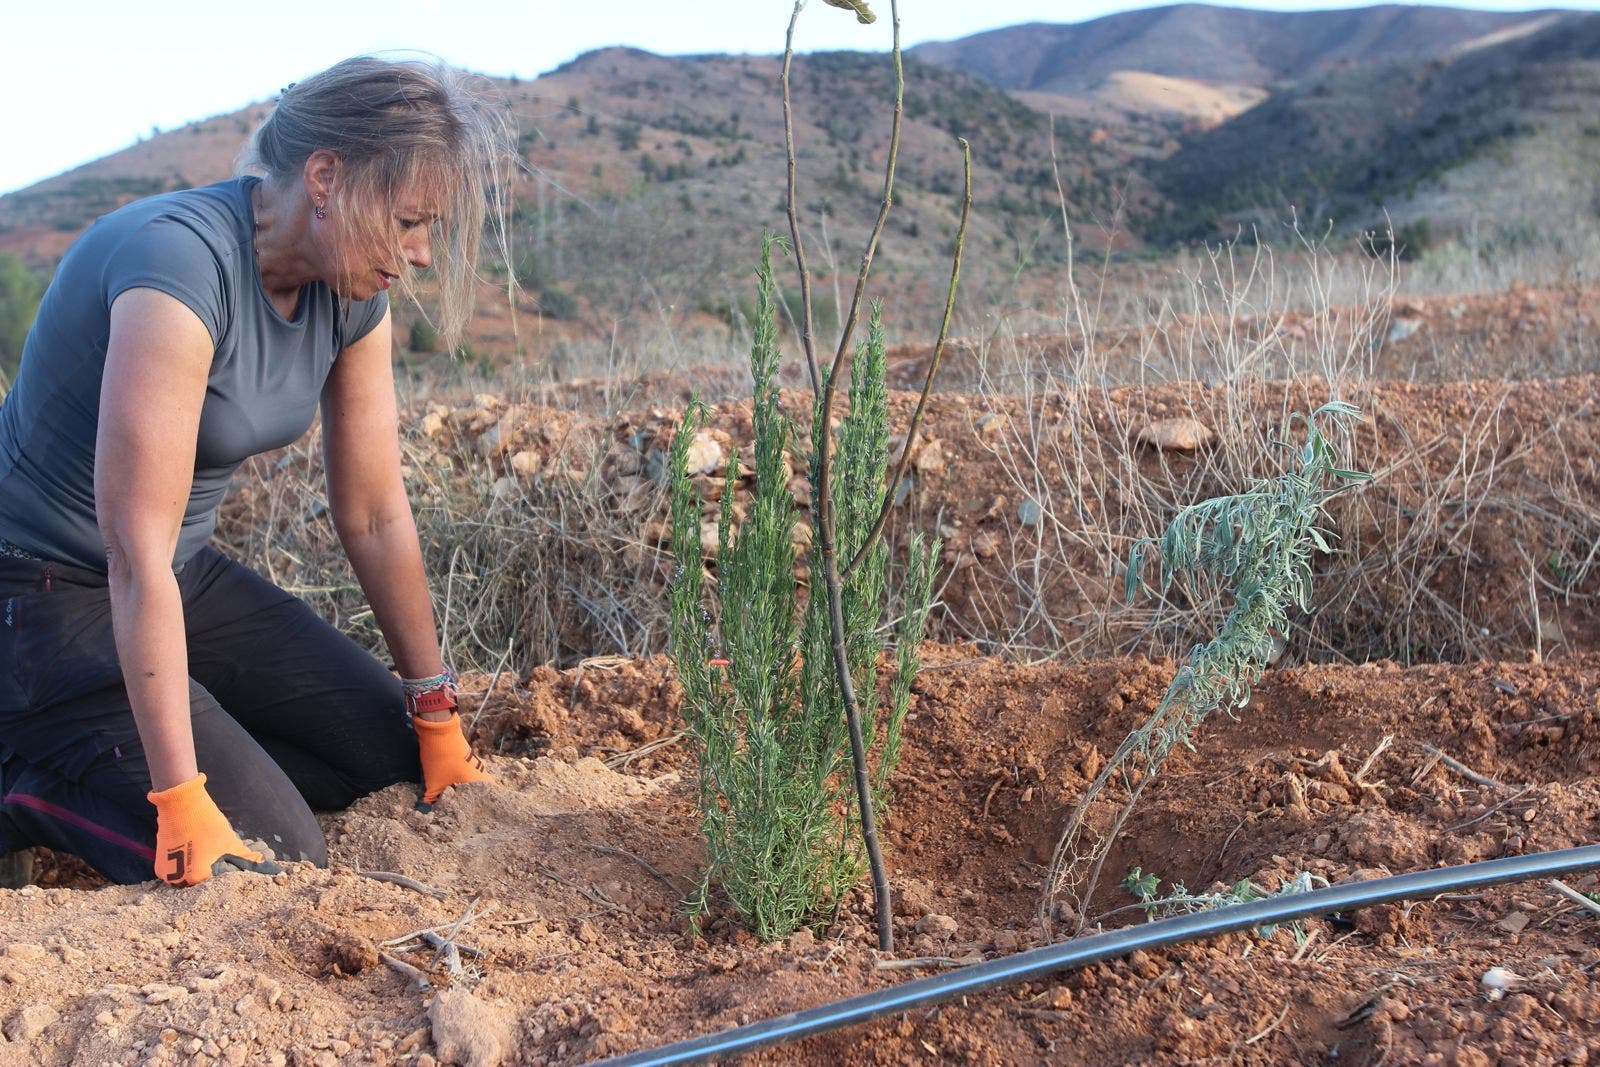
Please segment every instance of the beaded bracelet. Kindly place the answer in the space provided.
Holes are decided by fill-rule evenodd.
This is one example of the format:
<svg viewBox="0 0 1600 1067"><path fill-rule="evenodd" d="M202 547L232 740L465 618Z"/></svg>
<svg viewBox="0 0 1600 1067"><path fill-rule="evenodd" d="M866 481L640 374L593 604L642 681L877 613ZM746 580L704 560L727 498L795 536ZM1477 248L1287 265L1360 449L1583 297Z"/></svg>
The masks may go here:
<svg viewBox="0 0 1600 1067"><path fill-rule="evenodd" d="M413 716L421 712L445 711L454 709L457 704L456 677L447 666L440 674L420 679L401 679L404 701L408 713Z"/></svg>

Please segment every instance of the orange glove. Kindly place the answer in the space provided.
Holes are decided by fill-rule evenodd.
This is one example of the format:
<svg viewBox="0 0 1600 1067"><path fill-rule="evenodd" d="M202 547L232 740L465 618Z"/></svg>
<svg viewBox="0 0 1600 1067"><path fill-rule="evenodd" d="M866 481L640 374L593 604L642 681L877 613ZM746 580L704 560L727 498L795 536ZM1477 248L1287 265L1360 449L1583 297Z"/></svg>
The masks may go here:
<svg viewBox="0 0 1600 1067"><path fill-rule="evenodd" d="M260 873L276 873L282 868L264 860L264 854L247 849L206 790L206 775L202 773L192 779L163 791L150 791L146 797L157 809L158 823L154 864L157 877L175 886L195 886L230 867Z"/></svg>
<svg viewBox="0 0 1600 1067"><path fill-rule="evenodd" d="M437 722L428 720L419 715L413 716L413 724L417 733L424 780L423 811L437 801L447 787L465 782L492 781L492 777L484 771L482 763L472 751L463 733L459 715L454 710L454 700L452 696L447 706L452 710L449 719Z"/></svg>

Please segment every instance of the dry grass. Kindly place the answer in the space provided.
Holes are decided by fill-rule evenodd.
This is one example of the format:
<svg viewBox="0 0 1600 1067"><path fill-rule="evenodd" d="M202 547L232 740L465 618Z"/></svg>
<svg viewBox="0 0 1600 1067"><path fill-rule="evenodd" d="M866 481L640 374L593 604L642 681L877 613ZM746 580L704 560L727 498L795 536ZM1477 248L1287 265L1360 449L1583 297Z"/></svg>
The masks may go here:
<svg viewBox="0 0 1600 1067"><path fill-rule="evenodd" d="M436 441L414 425L403 439L413 503L447 658L459 670L492 671L507 664L570 663L601 652L643 656L664 646L666 606L660 591L665 556L643 537L642 525L666 515L664 491L640 491L638 479L631 480L624 500L615 471L605 463L609 442L593 422L574 423L545 453L537 477L516 477L472 445ZM219 534L228 549L313 605L318 611L381 655L381 636L344 558L327 515L317 434L276 456L251 460L249 485L232 502Z"/></svg>
<svg viewBox="0 0 1600 1067"><path fill-rule="evenodd" d="M968 390L969 424L937 431L971 436L1008 504L991 522L993 552L949 551L931 637L965 637L1017 658L1180 653L1207 637L1225 610L1220 589L1176 588L1165 600L1124 606L1118 593L1128 549L1194 500L1239 490L1280 465L1274 438L1291 411L1308 411L1337 396L1370 415L1340 450L1377 479L1334 505L1338 551L1317 561L1318 603L1285 637L1288 659L1427 660L1560 654L1573 618L1589 626L1600 589L1600 445L1593 391L1514 379L1562 371L1566 365L1522 366L1466 386L1412 385L1379 364L1402 265L1329 255L1308 241L1289 258L1259 248L1223 247L1190 262L1170 290L1068 289L1048 335L992 324L939 388ZM469 406L480 390L538 405L527 417L551 422L537 477L508 477L507 458L466 434L431 437L416 424L405 431L409 478L450 654L459 668L477 668L657 651L664 645L665 556L644 531L666 515L661 492L607 460L630 427L617 413L650 409L671 422L692 387L713 398L744 391L740 335L688 334L674 341L667 323L602 344L575 341L507 380L459 363L408 380L404 408L419 414L434 401ZM317 439L247 465L220 532L226 546L374 647L381 644L326 518ZM1197 454L1138 445L1138 431L1155 420L1194 416L1216 434ZM1488 369L1489 355L1441 351L1429 374L1439 380ZM1117 333L1104 324L1138 314L1141 329ZM1576 367L1586 344L1581 337L1568 354Z"/></svg>
<svg viewBox="0 0 1600 1067"><path fill-rule="evenodd" d="M1543 653L1561 637L1548 615L1594 597L1600 512L1591 458L1596 398L1560 388L1503 381L1476 383L1437 426L1416 422L1413 386L1376 380L1373 363L1389 324L1396 265L1368 262L1351 279L1348 261L1319 257L1309 243L1300 276L1288 285L1263 251L1218 250L1189 284L1186 306L1157 306L1135 344L1109 352L1097 346L1099 298L1074 290L1066 306L1067 332L1078 344L1044 349L1033 339L1001 334L977 353L979 405L993 413L973 425L1021 507L1009 510L998 556L969 562L980 573L964 582L970 606L944 617L966 637L1022 658L1143 652L1178 655L1207 638L1226 611L1225 591L1203 586L1183 588L1154 605L1123 606L1116 594L1132 542L1162 529L1183 505L1208 496L1241 491L1279 465L1280 429L1292 411L1308 411L1335 397L1359 406L1371 420L1340 449L1377 479L1334 504L1338 550L1318 561L1318 602L1285 638L1291 658L1433 660ZM1174 417L1195 418L1215 432L1214 441L1193 455L1139 444L1140 428ZM1364 299L1341 306L1332 295L1352 292Z"/></svg>

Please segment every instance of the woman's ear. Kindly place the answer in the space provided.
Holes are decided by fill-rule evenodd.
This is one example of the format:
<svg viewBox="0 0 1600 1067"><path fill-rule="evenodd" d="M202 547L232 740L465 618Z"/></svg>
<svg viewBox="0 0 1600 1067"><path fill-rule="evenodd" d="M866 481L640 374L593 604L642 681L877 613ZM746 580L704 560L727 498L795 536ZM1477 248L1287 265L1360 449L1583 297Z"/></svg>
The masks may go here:
<svg viewBox="0 0 1600 1067"><path fill-rule="evenodd" d="M324 205L332 198L340 162L338 154L329 149L319 149L313 151L306 159L303 170L303 180L308 197L315 204Z"/></svg>

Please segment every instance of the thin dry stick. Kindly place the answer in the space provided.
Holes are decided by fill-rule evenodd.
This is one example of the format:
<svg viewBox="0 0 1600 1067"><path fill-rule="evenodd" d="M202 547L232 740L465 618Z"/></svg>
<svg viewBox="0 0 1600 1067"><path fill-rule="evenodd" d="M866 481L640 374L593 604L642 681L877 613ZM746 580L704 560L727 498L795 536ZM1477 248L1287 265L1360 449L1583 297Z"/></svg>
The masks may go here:
<svg viewBox="0 0 1600 1067"><path fill-rule="evenodd" d="M964 138L957 137L963 153L964 175L964 193L953 258L952 272L941 324L919 398L908 429L902 451L895 468L887 483L889 487L877 518L854 556L841 572L846 577L862 562L882 532L894 505L898 489L907 471L915 442L947 340L957 292L967 227L972 201L971 185L972 173L970 143Z"/></svg>
<svg viewBox="0 0 1600 1067"><path fill-rule="evenodd" d="M1600 916L1600 904L1581 893L1577 892L1560 880L1554 878L1549 884L1564 896L1579 906L1595 914Z"/></svg>
<svg viewBox="0 0 1600 1067"><path fill-rule="evenodd" d="M820 371L815 354L814 323L811 293L811 273L808 266L801 234L798 212L797 181L797 155L795 147L790 80L792 62L794 31L804 0L796 0L789 24L782 64L781 83L787 170L787 213L800 281L803 313L802 343L813 393L821 392Z"/></svg>
<svg viewBox="0 0 1600 1067"><path fill-rule="evenodd" d="M400 960L387 953L380 953L380 957L386 965L411 981L420 989L430 988L432 984L426 974L410 964Z"/></svg>
<svg viewBox="0 0 1600 1067"><path fill-rule="evenodd" d="M461 930L467 923L491 910L493 906L492 902L480 909L478 902L474 900L440 940L432 965L437 965L441 956L450 948L455 945L455 941Z"/></svg>
<svg viewBox="0 0 1600 1067"><path fill-rule="evenodd" d="M403 875L391 872L357 870L356 873L361 876L394 884L444 900L449 895L444 891L425 884Z"/></svg>
<svg viewBox="0 0 1600 1067"><path fill-rule="evenodd" d="M1507 798L1471 820L1446 828L1443 832L1448 833L1457 831L1474 825L1480 822L1513 803L1532 791L1533 785L1525 787L1512 796Z"/></svg>
<svg viewBox="0 0 1600 1067"><path fill-rule="evenodd" d="M1450 769L1478 784L1507 791L1512 790L1516 788L1475 771L1466 765L1428 744L1420 744L1419 747Z"/></svg>
<svg viewBox="0 0 1600 1067"><path fill-rule="evenodd" d="M1352 776L1352 780L1360 784L1379 756L1391 746L1396 736L1391 733L1384 736Z"/></svg>
<svg viewBox="0 0 1600 1067"><path fill-rule="evenodd" d="M1265 1028L1243 1042L1247 1046L1252 1045L1266 1037L1280 1026L1288 1014L1292 1001L1288 1001L1274 1021Z"/></svg>
<svg viewBox="0 0 1600 1067"><path fill-rule="evenodd" d="M477 722L493 696L497 682L512 653L515 639L514 635L508 642L505 652L499 661L469 725L469 730L475 729Z"/></svg>
<svg viewBox="0 0 1600 1067"><path fill-rule="evenodd" d="M848 658L831 484L831 415L838 384L860 315L860 306L876 248L891 205L903 110L904 80L897 2L891 1L896 92L882 200L875 224L869 237L837 353L824 379L819 418L817 470L817 530L819 552L823 565L834 663L850 739L853 769L864 842L872 878L880 951L893 952L892 902L874 814L871 779L860 712ZM798 210L791 185L788 200L799 255ZM792 168L794 157L792 141L785 147ZM786 48L786 67L792 54L792 35ZM782 85L786 96L789 90L787 78ZM813 383L819 378L813 369ZM814 352L807 355L814 363Z"/></svg>
<svg viewBox="0 0 1600 1067"><path fill-rule="evenodd" d="M676 894L683 895L685 891L667 875L662 872L641 857L627 850L604 843L591 843L590 847L594 850L602 853L632 860L644 869L648 873L666 886Z"/></svg>

